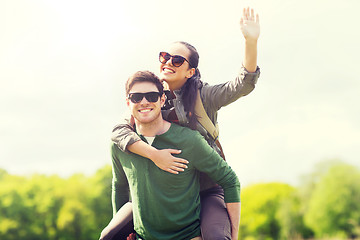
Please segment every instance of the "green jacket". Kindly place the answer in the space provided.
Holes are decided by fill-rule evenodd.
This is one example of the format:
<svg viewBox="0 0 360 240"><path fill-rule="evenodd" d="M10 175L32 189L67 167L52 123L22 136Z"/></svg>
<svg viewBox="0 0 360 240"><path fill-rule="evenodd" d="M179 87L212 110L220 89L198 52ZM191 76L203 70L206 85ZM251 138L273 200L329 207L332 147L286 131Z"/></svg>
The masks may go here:
<svg viewBox="0 0 360 240"><path fill-rule="evenodd" d="M214 181L224 188L225 202L240 202L240 184L235 173L221 157L209 146L204 138L198 132L173 123L166 133L156 136L152 145L158 149L173 148L182 148L182 153L178 156L189 160L188 168L178 174L172 174L160 169L150 160L135 154L122 152L114 143L112 147L113 171L113 207L116 211L129 200L129 191L130 189L133 206L134 230L144 239L190 239L200 235L200 185L199 181L200 171L205 173Z"/></svg>

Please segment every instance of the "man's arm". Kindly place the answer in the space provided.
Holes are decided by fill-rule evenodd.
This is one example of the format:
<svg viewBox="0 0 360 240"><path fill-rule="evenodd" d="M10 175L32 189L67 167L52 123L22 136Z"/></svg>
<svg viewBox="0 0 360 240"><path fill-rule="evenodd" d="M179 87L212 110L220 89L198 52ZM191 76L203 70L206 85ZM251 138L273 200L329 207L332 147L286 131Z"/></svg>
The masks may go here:
<svg viewBox="0 0 360 240"><path fill-rule="evenodd" d="M237 240L238 239L239 231L240 218L241 210L240 212L241 206L240 202L234 202L232 203L226 203L226 207L228 212L231 224L231 235L233 240Z"/></svg>
<svg viewBox="0 0 360 240"><path fill-rule="evenodd" d="M202 136L197 132L194 134L189 137L189 142L192 153L196 154L194 163L194 167L199 171L206 173L211 179L217 183L223 188L224 192L224 198L229 216L231 224L232 235L232 239L238 239L240 216L240 183L236 174L227 163L220 156L215 150L210 147Z"/></svg>
<svg viewBox="0 0 360 240"><path fill-rule="evenodd" d="M188 148L187 152L188 151L192 153L193 161L194 166L198 171L206 173L213 181L217 183L222 187L224 191L224 195L225 203L240 202L240 183L238 178L236 174L228 164L227 162L223 160L219 154L213 149L209 146L203 136L198 132L190 130L188 131L192 131L189 136L186 148Z"/></svg>
<svg viewBox="0 0 360 240"><path fill-rule="evenodd" d="M125 154L114 144L113 143L111 148L112 162L112 173L113 177L112 182L112 201L113 215L115 215L120 208L126 203L129 201L129 185L126 176L122 167L119 159L118 158L120 154Z"/></svg>
<svg viewBox="0 0 360 240"><path fill-rule="evenodd" d="M124 171L121 164L120 159L121 155L126 155L113 143L111 148L112 162L112 173L113 177L112 182L112 198L113 218L107 226L103 230L101 233L100 240L109 240L120 230L132 219L132 205L129 201L129 185Z"/></svg>

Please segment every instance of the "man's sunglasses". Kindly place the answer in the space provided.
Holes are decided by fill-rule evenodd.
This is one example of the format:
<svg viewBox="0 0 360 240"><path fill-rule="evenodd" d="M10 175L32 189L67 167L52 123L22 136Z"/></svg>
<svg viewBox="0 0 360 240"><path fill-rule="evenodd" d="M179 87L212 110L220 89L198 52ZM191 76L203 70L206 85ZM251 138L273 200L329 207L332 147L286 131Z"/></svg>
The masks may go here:
<svg viewBox="0 0 360 240"><path fill-rule="evenodd" d="M129 99L134 103L140 103L144 97L145 97L148 102L157 102L159 98L162 94L163 93L157 92L148 92L144 93L129 93L128 98Z"/></svg>
<svg viewBox="0 0 360 240"><path fill-rule="evenodd" d="M177 55L172 55L166 52L160 52L159 55L159 61L163 64L164 64L170 60L168 59L172 59L171 64L176 67L180 67L184 62L185 61L189 63L189 65L190 65L189 61L185 58L181 56Z"/></svg>

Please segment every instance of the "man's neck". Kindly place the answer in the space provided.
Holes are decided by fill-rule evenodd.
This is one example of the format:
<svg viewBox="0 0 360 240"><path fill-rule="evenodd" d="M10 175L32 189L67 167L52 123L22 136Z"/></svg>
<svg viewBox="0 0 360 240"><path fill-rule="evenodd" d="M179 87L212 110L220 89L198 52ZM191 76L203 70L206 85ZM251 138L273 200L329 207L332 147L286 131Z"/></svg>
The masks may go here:
<svg viewBox="0 0 360 240"><path fill-rule="evenodd" d="M140 123L139 121L135 120L136 128L138 133L144 136L149 137L153 137L157 135L160 135L166 132L167 132L171 125L172 124L166 121L161 118L158 119L153 121L149 123Z"/></svg>

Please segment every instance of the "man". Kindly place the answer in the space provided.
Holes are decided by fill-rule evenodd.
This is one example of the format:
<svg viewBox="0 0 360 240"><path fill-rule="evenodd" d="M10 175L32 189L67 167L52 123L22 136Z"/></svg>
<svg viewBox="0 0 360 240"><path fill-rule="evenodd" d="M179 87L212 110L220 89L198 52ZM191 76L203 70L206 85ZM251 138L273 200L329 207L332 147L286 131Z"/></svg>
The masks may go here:
<svg viewBox="0 0 360 240"><path fill-rule="evenodd" d="M126 217L131 218L129 211L129 188L131 195L133 212L134 228L139 239L200 239L200 198L199 194L200 188L199 180L200 172L204 172L224 189L226 206L232 225L232 233L233 239L237 239L240 215L240 184L236 175L222 158L210 147L202 136L197 132L166 121L162 118L161 108L165 101L162 83L153 73L146 71L139 71L129 78L126 85L127 104L134 118L136 130L142 139L158 149L165 149L174 148L183 150L179 157L189 160L188 167L182 172L178 174L172 174L157 167L153 162L133 153L125 153L119 150L115 143L112 147L113 169L113 188L115 192L113 209L118 212L110 223L103 231L101 239L107 239L114 229L121 229L117 224L117 219Z"/></svg>

